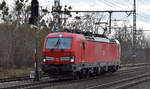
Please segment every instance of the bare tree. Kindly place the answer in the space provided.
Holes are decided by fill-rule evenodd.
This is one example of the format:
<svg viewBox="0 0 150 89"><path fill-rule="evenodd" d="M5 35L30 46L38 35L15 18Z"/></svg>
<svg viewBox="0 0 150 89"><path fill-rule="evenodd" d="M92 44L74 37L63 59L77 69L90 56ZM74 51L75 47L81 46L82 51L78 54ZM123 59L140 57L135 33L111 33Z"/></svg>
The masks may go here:
<svg viewBox="0 0 150 89"><path fill-rule="evenodd" d="M2 12L1 11L2 14L0 16L2 15L2 19L4 22L8 22L9 18L11 18L11 15L9 15L9 9L5 1L6 0L3 0L1 4L0 5L0 9Z"/></svg>

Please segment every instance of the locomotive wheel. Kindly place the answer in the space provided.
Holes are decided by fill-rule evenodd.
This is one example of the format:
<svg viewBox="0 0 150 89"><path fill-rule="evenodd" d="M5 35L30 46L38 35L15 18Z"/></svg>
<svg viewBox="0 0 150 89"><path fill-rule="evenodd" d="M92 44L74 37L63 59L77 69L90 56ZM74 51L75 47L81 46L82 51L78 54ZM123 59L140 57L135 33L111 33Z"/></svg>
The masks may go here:
<svg viewBox="0 0 150 89"><path fill-rule="evenodd" d="M108 68L108 72L111 73L115 72L115 66L109 66Z"/></svg>
<svg viewBox="0 0 150 89"><path fill-rule="evenodd" d="M90 77L90 73L87 69L85 76L85 78L89 78Z"/></svg>
<svg viewBox="0 0 150 89"><path fill-rule="evenodd" d="M104 75L106 72L104 67L102 67L100 73L102 75Z"/></svg>
<svg viewBox="0 0 150 89"><path fill-rule="evenodd" d="M83 69L82 72L81 78L89 78L90 76L90 74L88 70L87 69Z"/></svg>
<svg viewBox="0 0 150 89"><path fill-rule="evenodd" d="M79 80L81 76L80 77L80 72L78 71L74 73L73 74L74 79Z"/></svg>
<svg viewBox="0 0 150 89"><path fill-rule="evenodd" d="M115 66L113 66L113 71L111 72L116 72L117 71L117 67Z"/></svg>

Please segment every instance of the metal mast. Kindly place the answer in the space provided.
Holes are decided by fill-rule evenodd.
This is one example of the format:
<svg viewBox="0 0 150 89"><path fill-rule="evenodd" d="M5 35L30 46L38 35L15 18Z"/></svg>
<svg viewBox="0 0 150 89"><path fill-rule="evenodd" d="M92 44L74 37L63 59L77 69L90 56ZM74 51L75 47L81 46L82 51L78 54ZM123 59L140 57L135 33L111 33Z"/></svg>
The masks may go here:
<svg viewBox="0 0 150 89"><path fill-rule="evenodd" d="M134 0L133 5L133 29L132 33L133 35L133 42L132 40L133 44L132 42L133 48L133 54L136 54L134 53L136 48L135 49L136 41L136 0Z"/></svg>
<svg viewBox="0 0 150 89"><path fill-rule="evenodd" d="M53 31L60 31L61 29L61 14L60 14L62 6L61 8L60 4L60 0L54 0L54 6L52 6L52 11L57 11L52 13L54 20L53 18L54 23L54 27Z"/></svg>
<svg viewBox="0 0 150 89"><path fill-rule="evenodd" d="M133 11L133 33L136 33L136 0L134 0Z"/></svg>

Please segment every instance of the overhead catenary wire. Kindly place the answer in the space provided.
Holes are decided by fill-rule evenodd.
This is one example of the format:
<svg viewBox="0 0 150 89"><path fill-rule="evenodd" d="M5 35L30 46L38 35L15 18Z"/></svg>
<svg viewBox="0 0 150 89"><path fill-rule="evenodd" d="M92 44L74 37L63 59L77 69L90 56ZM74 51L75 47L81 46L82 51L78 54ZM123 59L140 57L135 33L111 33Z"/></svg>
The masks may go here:
<svg viewBox="0 0 150 89"><path fill-rule="evenodd" d="M110 7L116 8L117 9L121 9L119 8L126 10L126 8L123 8L120 3L120 6L119 3L114 3L114 0L113 2L105 0L100 0L103 2L100 2ZM116 13L121 15L123 14L120 13ZM130 9L131 9L131 8L130 7ZM123 18L124 20L124 17Z"/></svg>
<svg viewBox="0 0 150 89"><path fill-rule="evenodd" d="M113 3L115 2L105 0L105 2L107 2L119 8L124 9L122 6L121 8L122 4L121 6L117 3Z"/></svg>

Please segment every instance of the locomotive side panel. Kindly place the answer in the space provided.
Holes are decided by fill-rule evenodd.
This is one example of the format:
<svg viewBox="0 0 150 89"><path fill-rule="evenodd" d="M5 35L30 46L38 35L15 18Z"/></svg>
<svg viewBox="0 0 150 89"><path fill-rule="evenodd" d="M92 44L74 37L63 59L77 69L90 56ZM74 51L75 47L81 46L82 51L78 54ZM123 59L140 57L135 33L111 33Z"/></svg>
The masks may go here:
<svg viewBox="0 0 150 89"><path fill-rule="evenodd" d="M82 40L81 39L77 39L81 37L77 37L75 38L74 39L74 50L73 48L75 55L75 63L78 64L82 62L82 50L83 52L82 45Z"/></svg>
<svg viewBox="0 0 150 89"><path fill-rule="evenodd" d="M117 44L109 44L109 50L110 48L109 53L109 60L113 62L114 61L118 61L119 60L118 57L118 48Z"/></svg>
<svg viewBox="0 0 150 89"><path fill-rule="evenodd" d="M118 58L118 51L117 53L118 48L117 44L106 43L100 42L87 41L86 45L85 54L86 58L86 62L92 63L97 62L112 62L120 60Z"/></svg>

